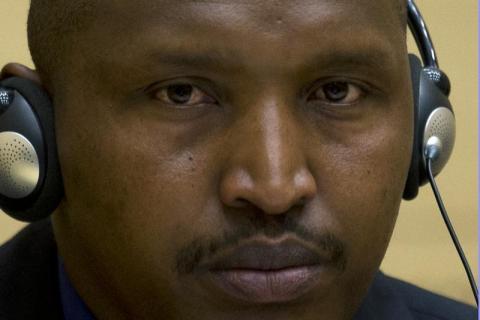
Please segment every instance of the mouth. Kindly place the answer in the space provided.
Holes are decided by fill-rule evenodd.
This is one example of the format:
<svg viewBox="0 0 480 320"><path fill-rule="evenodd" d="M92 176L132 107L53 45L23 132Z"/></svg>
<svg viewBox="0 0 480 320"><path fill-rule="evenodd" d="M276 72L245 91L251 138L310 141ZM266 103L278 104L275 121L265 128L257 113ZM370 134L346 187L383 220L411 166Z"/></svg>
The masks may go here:
<svg viewBox="0 0 480 320"><path fill-rule="evenodd" d="M321 251L293 239L280 242L262 241L253 241L231 250L217 257L212 261L206 264L207 276L207 281L229 297L247 302L263 304L268 303L283 303L293 301L300 298L316 287L320 287L326 292L339 273L338 258L334 253Z"/></svg>

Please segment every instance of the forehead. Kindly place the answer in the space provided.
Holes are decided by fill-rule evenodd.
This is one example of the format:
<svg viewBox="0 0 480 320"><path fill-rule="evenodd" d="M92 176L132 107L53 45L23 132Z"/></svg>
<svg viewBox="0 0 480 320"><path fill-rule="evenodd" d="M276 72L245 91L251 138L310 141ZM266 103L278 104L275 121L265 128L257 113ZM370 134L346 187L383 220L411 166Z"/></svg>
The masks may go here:
<svg viewBox="0 0 480 320"><path fill-rule="evenodd" d="M103 1L96 2L96 7L102 14L98 18L102 20L125 22L135 20L136 24L150 22L161 23L165 25L188 28L189 25L203 23L207 24L215 22L214 26L226 28L230 25L237 27L255 25L258 31L274 31L283 23L292 27L306 26L324 19L336 17L343 20L345 24L351 24L366 18L372 22L398 22L398 0L257 0L133 0L129 1L121 0Z"/></svg>
<svg viewBox="0 0 480 320"><path fill-rule="evenodd" d="M136 71L144 70L159 64L158 53L171 58L182 52L190 55L208 53L208 60L217 62L228 61L231 68L234 63L243 68L247 64L262 75L280 67L292 70L307 61L320 58L324 55L370 55L386 65L403 58L405 44L404 31L398 11L397 0L190 0L157 0L119 0L107 1L93 0L95 4L95 15L88 27L82 33L85 38L75 48L89 55L106 69L109 65L113 68L137 65Z"/></svg>

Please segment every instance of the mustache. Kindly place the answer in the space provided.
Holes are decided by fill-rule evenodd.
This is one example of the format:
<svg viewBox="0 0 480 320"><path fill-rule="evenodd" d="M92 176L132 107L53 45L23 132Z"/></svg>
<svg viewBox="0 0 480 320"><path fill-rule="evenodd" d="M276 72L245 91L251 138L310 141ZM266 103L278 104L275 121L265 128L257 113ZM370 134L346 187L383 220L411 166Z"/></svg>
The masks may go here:
<svg viewBox="0 0 480 320"><path fill-rule="evenodd" d="M324 230L320 232L314 232L299 224L296 219L285 217L282 222L272 223L260 218L250 219L249 223L239 224L234 225L236 229L225 231L222 236L214 237L198 237L179 250L176 256L175 270L178 274L185 275L194 273L195 271L202 270L201 266L207 261L211 260L220 252L235 247L244 241L261 235L270 238L277 238L287 233L315 246L330 256L333 264L337 268L342 271L346 268L347 260L345 253L345 243L328 230Z"/></svg>

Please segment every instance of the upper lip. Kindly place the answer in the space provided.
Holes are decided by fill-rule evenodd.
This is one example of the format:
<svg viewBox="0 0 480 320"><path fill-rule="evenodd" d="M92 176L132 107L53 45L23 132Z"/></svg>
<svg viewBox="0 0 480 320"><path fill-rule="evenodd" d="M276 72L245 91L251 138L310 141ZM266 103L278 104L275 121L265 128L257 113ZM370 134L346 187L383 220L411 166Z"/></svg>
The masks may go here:
<svg viewBox="0 0 480 320"><path fill-rule="evenodd" d="M207 269L215 271L238 269L248 270L271 271L304 266L310 266L322 264L332 259L326 252L319 252L297 240L293 239L288 239L277 243L271 243L259 240L252 241L219 254L206 264Z"/></svg>

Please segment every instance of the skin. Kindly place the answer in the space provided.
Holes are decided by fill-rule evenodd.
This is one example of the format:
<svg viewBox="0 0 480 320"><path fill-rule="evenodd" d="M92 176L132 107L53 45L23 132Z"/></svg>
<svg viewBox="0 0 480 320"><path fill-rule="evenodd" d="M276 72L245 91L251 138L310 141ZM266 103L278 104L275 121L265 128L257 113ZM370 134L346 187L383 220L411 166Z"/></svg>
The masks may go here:
<svg viewBox="0 0 480 320"><path fill-rule="evenodd" d="M320 1L175 1L124 1L104 1L93 26L76 35L75 49L66 54L66 67L57 72L49 90L54 98L59 154L67 194L52 218L58 247L72 282L98 319L352 319L384 256L396 219L410 161L413 125L412 102L404 29L392 0ZM292 237L316 246L304 236L305 231L316 239L328 233L343 245L344 267L327 288L314 287L297 300L282 304L250 304L233 299L206 285L203 278L177 269L181 253L214 241L222 248L228 236L237 236L239 243L255 237ZM192 84L199 88L194 95L198 102L189 106L167 103L165 87L174 83ZM331 103L322 96L324 85L335 80L349 83L349 103ZM16 75L42 82L36 72L12 63L4 68L2 76ZM211 52L214 59L197 58Z"/></svg>

